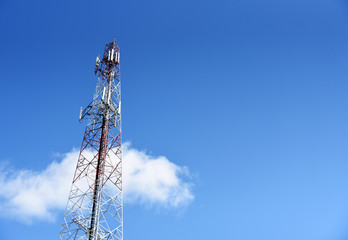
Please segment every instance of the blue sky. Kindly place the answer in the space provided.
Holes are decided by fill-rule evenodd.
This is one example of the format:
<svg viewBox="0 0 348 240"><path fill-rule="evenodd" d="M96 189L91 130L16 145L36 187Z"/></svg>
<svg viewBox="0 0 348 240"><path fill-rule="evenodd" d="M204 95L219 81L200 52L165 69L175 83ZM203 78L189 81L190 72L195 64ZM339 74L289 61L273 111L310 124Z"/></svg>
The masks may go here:
<svg viewBox="0 0 348 240"><path fill-rule="evenodd" d="M348 3L342 0L336 1L321 0L283 1L268 0L222 1L189 0L165 1L108 1L13 1L1 0L0 5L0 40L1 117L0 160L5 172L27 170L40 173L55 160L60 161L58 155L70 152L81 144L85 123L78 123L79 107L89 104L97 81L93 72L95 57L103 52L105 44L113 40L114 34L121 49L122 106L123 139L131 143L133 148L154 157L163 156L179 166L188 166L191 178L182 180L191 183L194 200L184 207L177 207L130 203L124 206L124 239L179 239L294 240L342 240L348 238L348 96ZM57 239L63 210L55 209L55 220L34 220L29 224L7 215L0 217L0 239ZM6 204L6 189L1 187L0 204Z"/></svg>

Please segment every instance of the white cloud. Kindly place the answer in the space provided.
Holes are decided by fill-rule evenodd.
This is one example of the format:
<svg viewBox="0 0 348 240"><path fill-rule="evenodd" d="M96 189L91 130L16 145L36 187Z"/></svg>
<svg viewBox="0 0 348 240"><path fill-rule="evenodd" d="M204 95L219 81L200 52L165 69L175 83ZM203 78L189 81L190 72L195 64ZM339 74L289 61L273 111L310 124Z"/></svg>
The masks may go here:
<svg viewBox="0 0 348 240"><path fill-rule="evenodd" d="M194 197L191 191L191 183L185 182L179 177L189 176L189 170L185 167L180 167L171 162L165 156L155 157L148 155L143 151L141 151L131 148L129 144L125 144L124 149L124 177L125 197L126 201L156 204L178 207L186 204L193 200Z"/></svg>
<svg viewBox="0 0 348 240"><path fill-rule="evenodd" d="M13 171L9 172L2 168L0 172L0 184L2 187L0 193L2 216L6 215L20 220L29 221L36 219L44 219L53 220L53 211L56 209L64 209L66 204L74 171L74 165L77 161L78 151L74 150L69 153L62 155L64 159L60 162L53 161L47 168L41 172L37 172L26 170Z"/></svg>
<svg viewBox="0 0 348 240"><path fill-rule="evenodd" d="M56 210L65 208L78 155L78 150L73 150L70 152L62 155L62 160L58 162L54 161L47 168L40 172L36 172L27 170L19 170L9 171L4 168L0 168L0 195L1 215L12 217L28 222L38 219L54 220ZM129 143L125 143L123 150L124 201L133 204L139 203L153 206L176 207L185 206L193 200L194 196L191 190L191 183L184 180L184 177L189 177L190 175L187 168L176 165L163 156L157 157L149 156L146 152L131 148Z"/></svg>

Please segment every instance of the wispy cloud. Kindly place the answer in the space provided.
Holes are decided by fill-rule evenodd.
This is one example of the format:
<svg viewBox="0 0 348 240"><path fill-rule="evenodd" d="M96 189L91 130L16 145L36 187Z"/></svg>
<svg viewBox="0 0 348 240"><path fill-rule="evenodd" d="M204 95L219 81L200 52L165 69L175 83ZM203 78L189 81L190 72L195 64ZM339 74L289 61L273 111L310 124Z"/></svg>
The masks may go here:
<svg viewBox="0 0 348 240"><path fill-rule="evenodd" d="M0 183L1 187L0 194L1 216L13 217L22 221L29 222L37 219L54 220L55 214L57 210L61 210L65 208L79 151L75 149L68 153L61 155L61 161L53 161L45 170L38 172L19 169L10 171L4 167L0 168ZM140 151L130 147L130 143L126 143L123 148L124 201L131 204L138 204L165 207L181 207L187 205L195 198L191 190L192 183L186 180L190 175L189 170L185 167L181 167L171 162L164 156L155 157L148 154L144 151Z"/></svg>

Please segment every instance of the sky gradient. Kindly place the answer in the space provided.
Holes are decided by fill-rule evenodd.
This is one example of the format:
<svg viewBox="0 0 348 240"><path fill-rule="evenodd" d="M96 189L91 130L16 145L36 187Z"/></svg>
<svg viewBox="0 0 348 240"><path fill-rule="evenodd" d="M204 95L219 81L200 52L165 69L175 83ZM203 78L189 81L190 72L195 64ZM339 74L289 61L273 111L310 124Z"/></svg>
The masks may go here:
<svg viewBox="0 0 348 240"><path fill-rule="evenodd" d="M178 166L186 166L189 170L194 200L184 207L167 207L145 204L129 203L124 206L124 240L191 239L282 240L343 240L348 238L348 52L348 2L343 0L259 1L252 0L238 1L216 0L138 1L134 0L72 1L15 1L1 0L0 5L1 101L0 163L8 171L28 170L39 173L43 171L55 160L60 161L59 155L70 152L81 145L85 123L78 123L79 109L91 101L96 82L94 71L95 56L102 54L106 43L111 42L115 34L121 50L122 109L123 140L131 143L133 148L155 157L164 156ZM64 210L57 209L53 221L38 220L29 224L16 220L15 216L0 216L0 238L9 240L22 239L57 239ZM0 198L0 208L4 203L4 197Z"/></svg>

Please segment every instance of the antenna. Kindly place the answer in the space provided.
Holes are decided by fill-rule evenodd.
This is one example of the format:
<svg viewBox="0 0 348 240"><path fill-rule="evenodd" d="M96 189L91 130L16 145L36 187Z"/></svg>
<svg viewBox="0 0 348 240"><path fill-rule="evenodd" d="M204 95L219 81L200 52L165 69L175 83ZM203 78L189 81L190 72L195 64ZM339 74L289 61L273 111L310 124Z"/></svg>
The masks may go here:
<svg viewBox="0 0 348 240"><path fill-rule="evenodd" d="M95 75L97 73L99 69L100 61L99 56L97 56L96 59L95 70L94 68Z"/></svg>
<svg viewBox="0 0 348 240"><path fill-rule="evenodd" d="M83 107L80 108L79 120L80 122L82 118L83 108Z"/></svg>
<svg viewBox="0 0 348 240"><path fill-rule="evenodd" d="M119 48L115 41L106 45L102 59L96 57L95 73L99 72L97 84L93 100L84 110L81 107L80 112L79 120L87 119L88 121L79 155L65 214L59 237L60 240L123 240L123 205L122 174L122 144L120 103L121 99L121 87L119 61L115 61L120 55L113 55L119 52Z"/></svg>

